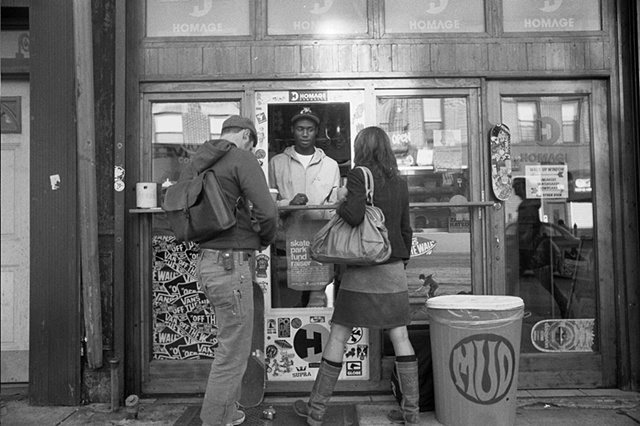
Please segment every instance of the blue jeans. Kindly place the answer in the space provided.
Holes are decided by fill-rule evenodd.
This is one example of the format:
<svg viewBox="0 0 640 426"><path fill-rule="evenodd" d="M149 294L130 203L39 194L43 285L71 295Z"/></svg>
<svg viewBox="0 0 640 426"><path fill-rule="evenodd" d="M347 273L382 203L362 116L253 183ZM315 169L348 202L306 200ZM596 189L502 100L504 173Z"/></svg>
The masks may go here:
<svg viewBox="0 0 640 426"><path fill-rule="evenodd" d="M220 250L201 249L198 259L198 279L203 291L214 309L217 331L218 344L211 367L201 412L201 418L204 424L215 426L224 425L231 422L236 410L236 401L240 399L241 384L251 349L254 308L253 301L251 257L242 252L233 252L234 262L234 270L225 270Z"/></svg>

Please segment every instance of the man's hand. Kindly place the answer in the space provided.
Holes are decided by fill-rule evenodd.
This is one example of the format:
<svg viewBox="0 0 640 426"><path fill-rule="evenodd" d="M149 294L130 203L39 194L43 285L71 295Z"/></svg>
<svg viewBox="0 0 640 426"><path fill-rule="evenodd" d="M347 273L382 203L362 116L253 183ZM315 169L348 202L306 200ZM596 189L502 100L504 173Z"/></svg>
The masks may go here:
<svg viewBox="0 0 640 426"><path fill-rule="evenodd" d="M308 201L308 197L304 194L303 193L299 193L295 195L295 197L290 201L289 205L306 205Z"/></svg>

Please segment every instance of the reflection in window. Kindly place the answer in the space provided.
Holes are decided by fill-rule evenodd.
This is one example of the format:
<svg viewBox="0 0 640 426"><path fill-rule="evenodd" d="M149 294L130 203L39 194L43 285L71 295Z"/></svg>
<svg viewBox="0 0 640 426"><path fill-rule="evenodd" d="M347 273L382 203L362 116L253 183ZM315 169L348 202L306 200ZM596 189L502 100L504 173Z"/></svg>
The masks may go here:
<svg viewBox="0 0 640 426"><path fill-rule="evenodd" d="M194 273L199 250L196 243L176 243L165 213L152 214L152 305L151 320L153 336L153 359L214 359L214 350L217 345L217 330L214 312L201 289ZM162 202L162 191L177 180L195 152L206 140L219 137L223 121L231 115L240 114L240 103L236 101L206 102L156 102L151 105L151 116L152 129L151 136L152 170L153 181L157 182ZM193 319L191 313L197 313Z"/></svg>
<svg viewBox="0 0 640 426"><path fill-rule="evenodd" d="M267 0L267 34L272 35L298 35L309 34L322 35L353 34L366 34L368 30L367 11L367 0L334 1L316 2L293 0Z"/></svg>
<svg viewBox="0 0 640 426"><path fill-rule="evenodd" d="M570 100L562 103L562 139L564 143L575 143L579 142L579 101Z"/></svg>
<svg viewBox="0 0 640 426"><path fill-rule="evenodd" d="M157 143L161 143L180 144L184 143L182 115L177 113L161 113L155 114L153 118L155 130L155 137L154 141Z"/></svg>
<svg viewBox="0 0 640 426"><path fill-rule="evenodd" d="M376 123L388 133L402 176L407 182L411 206L409 215L413 234L412 254L407 269L413 321L426 320L426 313L421 308L426 297L445 294L471 293L471 244L470 213L468 207L460 207L460 203L468 201L470 196L468 166L468 103L465 97L377 97ZM451 203L451 205L419 206L415 203Z"/></svg>
<svg viewBox="0 0 640 426"><path fill-rule="evenodd" d="M213 114L209 116L210 139L219 139L220 137L223 122L228 118L228 115Z"/></svg>
<svg viewBox="0 0 640 426"><path fill-rule="evenodd" d="M377 101L377 122L389 135L399 166L419 166L440 169L459 169L467 167L467 148L468 144L467 113L467 103L465 98L420 98L416 97L398 98L379 97Z"/></svg>
<svg viewBox="0 0 640 426"><path fill-rule="evenodd" d="M517 104L518 128L521 141L535 141L540 139L537 124L539 120L537 104L533 102L520 102Z"/></svg>
<svg viewBox="0 0 640 426"><path fill-rule="evenodd" d="M152 116L153 180L160 184L167 181L172 182L176 181L184 167L200 145L209 139L215 139L219 137L223 121L229 116L240 112L240 104L236 101L222 101L218 102L157 103L152 104Z"/></svg>
<svg viewBox="0 0 640 426"><path fill-rule="evenodd" d="M593 341L596 312L596 283L594 227L593 216L595 207L591 183L591 141L589 104L586 96L503 97L501 101L502 120L512 131L511 150L514 192L504 205L506 227L505 240L507 293L524 298L527 314L522 325L524 334L532 338L522 340L521 352L547 352L597 351ZM576 318L580 330L573 330L581 337L573 341L562 336L546 335L536 327L542 320Z"/></svg>
<svg viewBox="0 0 640 426"><path fill-rule="evenodd" d="M530 144L535 143L540 145L553 146L558 143L563 144L588 143L590 139L589 133L588 106L582 97L547 97L542 99L520 98L504 98L502 102L503 110L503 116L510 120L517 119L511 128L512 144Z"/></svg>

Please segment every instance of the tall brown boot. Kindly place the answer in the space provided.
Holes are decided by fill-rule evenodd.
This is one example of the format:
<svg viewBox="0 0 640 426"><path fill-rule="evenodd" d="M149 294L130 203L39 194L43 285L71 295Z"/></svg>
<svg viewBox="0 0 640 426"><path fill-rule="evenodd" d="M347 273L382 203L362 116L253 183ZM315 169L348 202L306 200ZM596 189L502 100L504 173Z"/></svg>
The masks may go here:
<svg viewBox="0 0 640 426"><path fill-rule="evenodd" d="M387 414L387 418L392 422L396 424L404 424L407 426L416 426L420 423L419 410L419 390L418 361L412 361L410 362L395 362L402 396L400 406L400 410L394 409Z"/></svg>
<svg viewBox="0 0 640 426"><path fill-rule="evenodd" d="M303 400L296 400L294 403L294 409L297 415L306 418L309 426L322 426L324 415L326 411L328 402L332 394L339 376L342 368L333 366L329 364L323 359L321 362L318 373L311 392L309 400L306 404Z"/></svg>

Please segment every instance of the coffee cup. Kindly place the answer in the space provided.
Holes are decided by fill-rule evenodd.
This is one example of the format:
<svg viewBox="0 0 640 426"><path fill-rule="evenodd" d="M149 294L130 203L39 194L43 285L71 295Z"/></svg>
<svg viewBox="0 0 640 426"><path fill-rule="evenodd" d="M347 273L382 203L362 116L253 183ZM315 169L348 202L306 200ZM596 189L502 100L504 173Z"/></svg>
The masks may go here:
<svg viewBox="0 0 640 426"><path fill-rule="evenodd" d="M278 196L279 192L278 190L274 188L270 188L270 193L274 202L276 201Z"/></svg>

